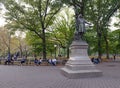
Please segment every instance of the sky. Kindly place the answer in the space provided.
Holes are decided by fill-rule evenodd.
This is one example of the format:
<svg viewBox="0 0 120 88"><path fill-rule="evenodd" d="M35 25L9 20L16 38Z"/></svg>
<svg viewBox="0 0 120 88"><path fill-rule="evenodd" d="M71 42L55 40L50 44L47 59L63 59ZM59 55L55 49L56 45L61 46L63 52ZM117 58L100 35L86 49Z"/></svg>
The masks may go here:
<svg viewBox="0 0 120 88"><path fill-rule="evenodd" d="M0 17L0 26L4 26L6 23L4 18Z"/></svg>
<svg viewBox="0 0 120 88"><path fill-rule="evenodd" d="M2 8L2 10L0 10L0 26L4 26L6 24L5 20L3 16L4 16L5 10L4 6L1 4L0 3L0 8Z"/></svg>
<svg viewBox="0 0 120 88"><path fill-rule="evenodd" d="M110 20L112 20L110 24L112 26L108 27L113 31L118 29L112 25L114 25L114 23L118 22L117 18L116 17L112 17L112 19Z"/></svg>

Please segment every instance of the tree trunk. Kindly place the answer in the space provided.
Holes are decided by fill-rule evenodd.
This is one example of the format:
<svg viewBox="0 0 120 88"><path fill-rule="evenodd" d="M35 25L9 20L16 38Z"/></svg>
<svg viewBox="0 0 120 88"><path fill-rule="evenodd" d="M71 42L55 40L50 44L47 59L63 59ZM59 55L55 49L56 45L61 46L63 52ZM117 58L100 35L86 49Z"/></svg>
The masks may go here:
<svg viewBox="0 0 120 88"><path fill-rule="evenodd" d="M20 46L20 57L24 56L23 55L22 48Z"/></svg>
<svg viewBox="0 0 120 88"><path fill-rule="evenodd" d="M117 54L113 55L114 62L116 59L116 55Z"/></svg>
<svg viewBox="0 0 120 88"><path fill-rule="evenodd" d="M106 58L109 59L109 47L107 39L107 35L104 35L105 42L106 46Z"/></svg>
<svg viewBox="0 0 120 88"><path fill-rule="evenodd" d="M20 55L21 58L23 56L23 52L21 43L19 41L19 45Z"/></svg>
<svg viewBox="0 0 120 88"><path fill-rule="evenodd" d="M43 29L42 33L43 31L42 35L43 33L42 40L43 44L42 42L43 46L42 44L43 48L43 59L46 60L46 40L45 33L45 29Z"/></svg>
<svg viewBox="0 0 120 88"><path fill-rule="evenodd" d="M8 38L9 39L8 42L9 40L8 49L8 55L11 55L11 51L10 50L12 49L10 49L11 37L10 32Z"/></svg>
<svg viewBox="0 0 120 88"><path fill-rule="evenodd" d="M27 50L25 45L25 56L27 60Z"/></svg>
<svg viewBox="0 0 120 88"><path fill-rule="evenodd" d="M101 48L102 50L101 43L101 36L102 36L100 28L98 24L97 25L96 27L98 39L98 58L101 59L102 55L102 53Z"/></svg>
<svg viewBox="0 0 120 88"><path fill-rule="evenodd" d="M81 8L81 12L79 12L83 15L81 16L84 16L84 10L85 4L84 6L85 2L83 0L82 2L81 5L82 3Z"/></svg>
<svg viewBox="0 0 120 88"><path fill-rule="evenodd" d="M101 48L101 34L98 34L98 57L100 60L102 55Z"/></svg>

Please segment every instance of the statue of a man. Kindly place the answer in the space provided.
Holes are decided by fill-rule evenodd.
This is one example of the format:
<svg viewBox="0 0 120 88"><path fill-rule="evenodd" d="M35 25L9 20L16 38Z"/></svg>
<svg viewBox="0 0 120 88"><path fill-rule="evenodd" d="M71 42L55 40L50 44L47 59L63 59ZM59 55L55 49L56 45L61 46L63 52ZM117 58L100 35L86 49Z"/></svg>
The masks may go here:
<svg viewBox="0 0 120 88"><path fill-rule="evenodd" d="M79 14L76 19L76 29L74 37L75 40L78 40L83 39L83 36L86 31L85 24L87 24L92 25L86 21L83 17L82 14Z"/></svg>
<svg viewBox="0 0 120 88"><path fill-rule="evenodd" d="M86 23L89 24L83 17L82 14L79 14L77 19L78 23L78 30L77 30L79 34L83 35L86 31L85 26Z"/></svg>

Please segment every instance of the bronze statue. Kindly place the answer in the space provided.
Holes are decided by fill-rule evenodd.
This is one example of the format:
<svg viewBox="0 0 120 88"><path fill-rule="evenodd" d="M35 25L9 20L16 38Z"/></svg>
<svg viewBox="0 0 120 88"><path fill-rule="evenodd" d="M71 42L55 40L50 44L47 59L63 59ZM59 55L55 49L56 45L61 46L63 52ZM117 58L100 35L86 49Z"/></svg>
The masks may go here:
<svg viewBox="0 0 120 88"><path fill-rule="evenodd" d="M79 14L78 17L77 21L78 19L78 33L80 34L84 34L86 31L85 24L87 24L92 25L86 21L83 17L82 14Z"/></svg>
<svg viewBox="0 0 120 88"><path fill-rule="evenodd" d="M83 17L82 14L79 14L76 19L76 28L75 35L74 39L76 40L83 39L83 35L86 31L85 24L87 24L92 25L86 21Z"/></svg>

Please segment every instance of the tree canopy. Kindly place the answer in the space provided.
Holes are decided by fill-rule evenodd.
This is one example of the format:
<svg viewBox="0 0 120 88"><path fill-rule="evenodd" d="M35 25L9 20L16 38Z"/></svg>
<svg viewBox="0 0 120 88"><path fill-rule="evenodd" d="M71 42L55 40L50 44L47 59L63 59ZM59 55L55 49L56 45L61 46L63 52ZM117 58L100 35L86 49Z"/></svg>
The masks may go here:
<svg viewBox="0 0 120 88"><path fill-rule="evenodd" d="M66 47L69 51L69 46L72 40L72 38L74 34L76 19L77 14L82 14L86 20L87 20L93 24L93 27L89 28L88 29L86 34L85 37L90 46L89 50L94 52L98 52L99 59L103 55L101 54L105 53L107 54L107 58L109 58L109 52L111 42L109 41L110 37L114 37L109 30L109 24L111 20L111 18L117 11L119 12L120 5L120 1L118 0L102 0L104 1L96 0L30 0L9 0L5 1L1 0L5 7L7 12L6 11L5 18L6 18L8 23L6 26L9 30L13 32L17 30L26 32L27 33L27 37L26 39L30 40L29 42L32 46L36 46L35 50L36 50L43 53L43 58L46 59L46 52L50 50L52 53L54 47L53 45L57 43L58 44L62 47ZM66 8L65 7L71 8L69 12L67 9L63 15L59 14L60 10L61 11ZM117 42L115 46L119 48L119 42ZM119 23L115 25L119 27ZM117 35L117 33L115 34L114 32L112 33L116 35ZM47 48L51 46L53 47L51 48Z"/></svg>

